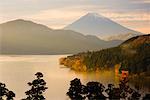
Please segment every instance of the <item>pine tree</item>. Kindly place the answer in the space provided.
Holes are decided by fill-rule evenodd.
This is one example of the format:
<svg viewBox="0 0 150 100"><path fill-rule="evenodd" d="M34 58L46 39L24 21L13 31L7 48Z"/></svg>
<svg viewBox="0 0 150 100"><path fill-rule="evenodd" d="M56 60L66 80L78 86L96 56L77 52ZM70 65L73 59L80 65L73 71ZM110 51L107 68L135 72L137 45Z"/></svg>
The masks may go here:
<svg viewBox="0 0 150 100"><path fill-rule="evenodd" d="M27 98L25 99L22 100L45 100L45 96L44 98L43 94L46 90L47 89L49 88L47 87L46 86L46 82L42 79L43 75L41 72L37 72L36 75L35 73L36 79L31 82L28 83L29 87L30 85L31 87L32 88L24 93L27 95Z"/></svg>
<svg viewBox="0 0 150 100"><path fill-rule="evenodd" d="M15 93L13 91L9 91L6 87L7 86L3 83L0 83L0 100L3 100L3 98L6 98L6 100L15 100L13 98L15 97Z"/></svg>

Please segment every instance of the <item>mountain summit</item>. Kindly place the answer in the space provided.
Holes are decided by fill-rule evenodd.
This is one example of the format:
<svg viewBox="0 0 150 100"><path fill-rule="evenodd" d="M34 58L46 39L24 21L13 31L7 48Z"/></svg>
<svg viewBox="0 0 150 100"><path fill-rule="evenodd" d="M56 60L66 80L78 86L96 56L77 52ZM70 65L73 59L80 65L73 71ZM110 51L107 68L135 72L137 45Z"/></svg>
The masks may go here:
<svg viewBox="0 0 150 100"><path fill-rule="evenodd" d="M118 35L123 35L131 33L129 34L132 36L131 34L137 35L141 34L141 33L127 28L111 20L110 19L98 14L99 13L89 13L85 15L76 21L69 25L64 28L64 29L68 30L72 30L82 33L86 35L95 35L101 38L105 39L111 37L112 40L112 36L115 35L115 36Z"/></svg>
<svg viewBox="0 0 150 100"><path fill-rule="evenodd" d="M26 20L18 19L19 20L15 20L0 24L0 49L0 54L15 54L13 55L20 54L22 55L27 54L31 55L36 54L71 54L88 51L91 50L99 50L99 49L111 47L116 46L116 45L121 43L123 41L105 41L100 39L95 36L88 35L86 36L80 33L69 30L55 30L47 27L47 26L30 21Z"/></svg>
<svg viewBox="0 0 150 100"><path fill-rule="evenodd" d="M89 17L102 18L107 18L97 13L89 13L84 16L85 17Z"/></svg>

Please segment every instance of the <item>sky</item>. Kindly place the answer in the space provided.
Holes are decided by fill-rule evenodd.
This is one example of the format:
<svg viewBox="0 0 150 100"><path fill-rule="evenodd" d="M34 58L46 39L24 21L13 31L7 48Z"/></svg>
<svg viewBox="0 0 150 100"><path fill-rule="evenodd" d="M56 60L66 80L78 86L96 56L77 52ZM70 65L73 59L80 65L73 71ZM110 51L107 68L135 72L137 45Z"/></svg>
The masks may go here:
<svg viewBox="0 0 150 100"><path fill-rule="evenodd" d="M58 29L60 29L70 24L81 17L88 13L97 13L106 17L107 17L116 22L131 29L133 29L139 31L143 33L150 33L150 0L0 0L0 23L3 23L11 20L20 19L31 20L38 23L46 25L51 28Z"/></svg>

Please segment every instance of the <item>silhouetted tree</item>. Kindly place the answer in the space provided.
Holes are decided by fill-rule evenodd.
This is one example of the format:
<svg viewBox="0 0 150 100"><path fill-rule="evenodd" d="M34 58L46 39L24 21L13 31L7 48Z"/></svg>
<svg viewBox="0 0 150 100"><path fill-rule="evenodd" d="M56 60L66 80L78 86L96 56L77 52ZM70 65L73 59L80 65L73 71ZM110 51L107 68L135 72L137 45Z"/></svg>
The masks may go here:
<svg viewBox="0 0 150 100"><path fill-rule="evenodd" d="M80 79L76 78L70 82L70 87L68 92L67 93L67 94L70 98L72 100L107 100L105 99L110 100L121 100L119 99L127 100L139 100L141 96L142 95L137 92L137 91L130 88L127 83L128 83L128 79L121 80L119 85L120 86L116 88L113 84L108 84L108 89L107 87L106 91L104 85L98 82L88 82L85 86L81 84ZM143 100L150 100L150 95L148 94L146 94L144 98L143 96ZM103 96L103 92L105 92L109 95L108 96L107 98L104 94Z"/></svg>
<svg viewBox="0 0 150 100"><path fill-rule="evenodd" d="M108 84L108 88L104 91L109 95L109 99L120 99L120 90L119 92L118 88L114 88L114 85L112 84Z"/></svg>
<svg viewBox="0 0 150 100"><path fill-rule="evenodd" d="M101 84L97 82L89 82L88 81L87 86L81 84L80 79L76 78L70 82L70 87L68 92L67 93L67 94L70 98L72 100L83 100L87 98L90 100L96 100L100 99L102 100L106 98L102 93L104 90L104 86Z"/></svg>
<svg viewBox="0 0 150 100"><path fill-rule="evenodd" d="M3 100L3 98L6 98L6 100L15 100L13 98L15 97L15 93L13 91L9 91L6 87L7 86L3 83L0 83L0 100Z"/></svg>
<svg viewBox="0 0 150 100"><path fill-rule="evenodd" d="M130 98L132 99L130 100L139 100L141 96L142 95L137 92L138 91L133 91L133 92ZM149 99L150 99L150 98L149 97Z"/></svg>
<svg viewBox="0 0 150 100"><path fill-rule="evenodd" d="M102 91L103 92L105 88L101 83L97 82L88 82L87 85L87 89L88 93L87 96L89 100L104 100L107 98L103 95Z"/></svg>
<svg viewBox="0 0 150 100"><path fill-rule="evenodd" d="M143 98L143 100L150 100L150 94L146 94Z"/></svg>
<svg viewBox="0 0 150 100"><path fill-rule="evenodd" d="M44 98L43 93L44 93L47 88L48 90L48 87L46 87L46 82L42 79L43 75L41 72L38 72L35 74L36 78L36 79L31 82L28 83L29 86L31 86L31 89L25 92L25 93L27 96L28 97L22 100L45 100L45 96Z"/></svg>
<svg viewBox="0 0 150 100"><path fill-rule="evenodd" d="M85 86L81 84L80 79L75 78L75 79L70 82L70 85L69 92L67 92L67 94L70 98L72 100L81 100L85 99L84 93L85 95L87 93L86 88Z"/></svg>

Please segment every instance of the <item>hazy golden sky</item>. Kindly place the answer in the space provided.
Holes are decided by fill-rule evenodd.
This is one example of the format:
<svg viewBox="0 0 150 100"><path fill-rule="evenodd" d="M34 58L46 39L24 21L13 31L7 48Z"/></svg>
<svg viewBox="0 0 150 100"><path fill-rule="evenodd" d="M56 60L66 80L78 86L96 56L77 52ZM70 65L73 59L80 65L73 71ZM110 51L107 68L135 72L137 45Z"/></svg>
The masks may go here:
<svg viewBox="0 0 150 100"><path fill-rule="evenodd" d="M53 28L57 29L62 28L76 20L82 16L88 13L94 12L107 17L131 29L132 29L145 33L149 33L150 31L150 0L0 0L0 23L2 23L10 20L19 19L31 20L48 26L51 28Z"/></svg>

